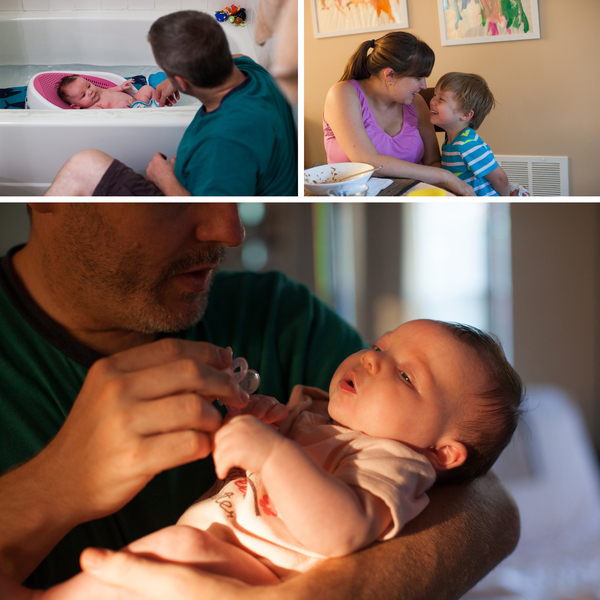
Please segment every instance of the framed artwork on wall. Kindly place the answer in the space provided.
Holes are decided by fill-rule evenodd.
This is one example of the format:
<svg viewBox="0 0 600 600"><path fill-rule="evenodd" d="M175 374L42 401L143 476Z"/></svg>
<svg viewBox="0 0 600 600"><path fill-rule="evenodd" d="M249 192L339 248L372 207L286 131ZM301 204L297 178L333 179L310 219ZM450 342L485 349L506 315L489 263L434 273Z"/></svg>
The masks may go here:
<svg viewBox="0 0 600 600"><path fill-rule="evenodd" d="M312 10L314 34L316 38L358 34L368 32L403 29L409 27L408 17L407 0L310 0Z"/></svg>
<svg viewBox="0 0 600 600"><path fill-rule="evenodd" d="M516 41L540 38L538 0L438 0L438 8L442 46L494 42Z"/></svg>

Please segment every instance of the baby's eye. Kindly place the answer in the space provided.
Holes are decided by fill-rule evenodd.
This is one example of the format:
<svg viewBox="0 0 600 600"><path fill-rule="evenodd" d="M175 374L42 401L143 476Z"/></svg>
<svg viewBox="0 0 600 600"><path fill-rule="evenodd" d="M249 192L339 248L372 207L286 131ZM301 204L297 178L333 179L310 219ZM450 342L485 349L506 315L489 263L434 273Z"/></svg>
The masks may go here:
<svg viewBox="0 0 600 600"><path fill-rule="evenodd" d="M411 384L411 382L410 378L404 371L400 370L399 369L399 373L402 378L409 384Z"/></svg>
<svg viewBox="0 0 600 600"><path fill-rule="evenodd" d="M380 348L376 345L372 345L372 349L375 351L381 352L382 351L381 348Z"/></svg>

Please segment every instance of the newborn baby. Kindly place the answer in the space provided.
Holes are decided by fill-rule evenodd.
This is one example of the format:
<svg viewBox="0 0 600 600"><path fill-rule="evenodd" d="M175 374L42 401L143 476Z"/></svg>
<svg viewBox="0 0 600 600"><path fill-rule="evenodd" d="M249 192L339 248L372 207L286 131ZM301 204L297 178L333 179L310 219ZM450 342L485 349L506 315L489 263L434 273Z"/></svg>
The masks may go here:
<svg viewBox="0 0 600 600"><path fill-rule="evenodd" d="M58 87L57 92L61 99L75 109L92 109L129 108L135 102L149 103L157 97L155 89L146 84L133 96L124 91L132 87L133 79L129 79L120 85L104 89L96 86L78 75L64 76Z"/></svg>

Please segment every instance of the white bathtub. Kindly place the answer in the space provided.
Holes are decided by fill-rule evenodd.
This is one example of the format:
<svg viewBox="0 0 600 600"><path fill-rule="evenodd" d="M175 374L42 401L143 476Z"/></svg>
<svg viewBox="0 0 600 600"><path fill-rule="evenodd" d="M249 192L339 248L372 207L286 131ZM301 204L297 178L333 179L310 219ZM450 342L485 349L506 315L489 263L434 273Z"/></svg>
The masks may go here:
<svg viewBox="0 0 600 600"><path fill-rule="evenodd" d="M174 155L184 131L195 115L200 104L157 109L77 111L0 109L0 196L39 195L44 193L63 164L76 152L90 148L100 149L121 160L140 173L144 172L155 151L159 151L170 157ZM146 38L150 26L156 19L170 11L108 11L22 12L0 11L0 65L37 65L84 64L103 66L130 65L154 65L155 61ZM247 26L242 28L224 22L223 27L227 35L232 53L241 53L257 59Z"/></svg>

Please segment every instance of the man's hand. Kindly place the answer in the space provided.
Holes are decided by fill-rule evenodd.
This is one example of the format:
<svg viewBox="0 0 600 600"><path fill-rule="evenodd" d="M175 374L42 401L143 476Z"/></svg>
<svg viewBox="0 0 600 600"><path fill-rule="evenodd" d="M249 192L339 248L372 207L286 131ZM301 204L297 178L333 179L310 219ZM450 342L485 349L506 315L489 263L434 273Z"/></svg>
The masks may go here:
<svg viewBox="0 0 600 600"><path fill-rule="evenodd" d="M238 408L245 407L249 398L225 369L231 364L231 352L209 344L166 339L100 359L90 369L83 386L63 426L45 449L28 462L0 477L0 571L18 580L24 579L67 532L77 524L111 514L127 504L157 473L207 456L212 449L212 436L221 424L221 415L210 403L217 397Z"/></svg>
<svg viewBox="0 0 600 600"><path fill-rule="evenodd" d="M220 429L215 435L213 457L218 478L224 479L231 468L236 467L260 473L265 462L277 446L286 440L275 429L253 416L249 415L241 415L234 418Z"/></svg>
<svg viewBox="0 0 600 600"><path fill-rule="evenodd" d="M161 107L166 105L167 106L173 106L180 98L180 93L168 79L166 79L159 83L156 87L157 96L156 99Z"/></svg>
<svg viewBox="0 0 600 600"><path fill-rule="evenodd" d="M110 514L119 509L142 489L153 476L162 471L207 456L212 448L211 436L220 427L221 417L211 402L217 396L241 408L248 397L222 368L227 366L227 352L208 344L165 339L102 359L92 366L72 409L63 426L46 451L54 466L49 466L57 475L62 471L63 486L68 489L70 509L82 521Z"/></svg>
<svg viewBox="0 0 600 600"><path fill-rule="evenodd" d="M182 196L191 195L179 182L174 174L176 157L173 157L168 161L165 155L157 151L148 166L146 173L146 179L154 184L167 196Z"/></svg>

